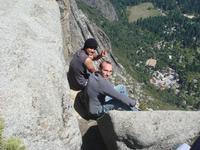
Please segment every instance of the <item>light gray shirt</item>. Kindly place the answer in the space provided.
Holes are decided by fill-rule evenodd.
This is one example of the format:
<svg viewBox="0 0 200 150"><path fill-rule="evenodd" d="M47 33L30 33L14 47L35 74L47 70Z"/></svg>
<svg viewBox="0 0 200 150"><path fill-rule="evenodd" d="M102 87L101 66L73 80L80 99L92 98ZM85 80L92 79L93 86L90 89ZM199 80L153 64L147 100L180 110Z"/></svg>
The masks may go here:
<svg viewBox="0 0 200 150"><path fill-rule="evenodd" d="M131 107L135 106L136 102L135 101L120 93L114 89L114 85L108 80L104 79L101 74L97 73L95 73L90 75L87 86L86 87L84 90L84 101L86 108L89 113L94 115L102 112L102 107L105 102L105 96L109 96L112 97L112 98L120 101Z"/></svg>

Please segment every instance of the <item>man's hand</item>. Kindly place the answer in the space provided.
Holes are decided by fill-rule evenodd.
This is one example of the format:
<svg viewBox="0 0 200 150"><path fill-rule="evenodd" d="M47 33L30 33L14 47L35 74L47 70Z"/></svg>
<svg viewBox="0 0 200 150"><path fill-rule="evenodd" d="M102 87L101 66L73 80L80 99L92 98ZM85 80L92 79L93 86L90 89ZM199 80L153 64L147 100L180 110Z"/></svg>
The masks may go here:
<svg viewBox="0 0 200 150"><path fill-rule="evenodd" d="M134 100L134 104L130 104L130 107L132 111L141 111L141 109L139 107L139 101L138 100Z"/></svg>
<svg viewBox="0 0 200 150"><path fill-rule="evenodd" d="M140 105L138 100L134 100L136 101L135 107L138 109L139 109L139 105Z"/></svg>
<svg viewBox="0 0 200 150"><path fill-rule="evenodd" d="M96 55L90 56L89 57L93 60L97 60L101 59L101 58L106 56L108 52L106 51L108 50L102 50L99 55L95 56Z"/></svg>
<svg viewBox="0 0 200 150"><path fill-rule="evenodd" d="M102 50L100 54L101 57L105 57L107 54L108 53L107 50Z"/></svg>

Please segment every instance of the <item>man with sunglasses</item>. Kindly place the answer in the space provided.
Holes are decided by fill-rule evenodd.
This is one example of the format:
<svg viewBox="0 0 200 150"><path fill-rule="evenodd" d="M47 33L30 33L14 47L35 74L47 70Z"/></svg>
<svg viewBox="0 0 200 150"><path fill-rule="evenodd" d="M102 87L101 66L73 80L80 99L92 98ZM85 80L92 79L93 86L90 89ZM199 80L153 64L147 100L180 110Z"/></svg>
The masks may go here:
<svg viewBox="0 0 200 150"><path fill-rule="evenodd" d="M96 54L96 50L98 46L97 42L94 38L90 38L85 41L84 46L82 49L75 53L71 61L69 66L69 70L67 74L69 84L70 88L71 89L76 91L83 90L87 84L90 73L92 73L96 71L95 67L94 66L93 61L95 61L107 55L107 53L104 49L99 55Z"/></svg>

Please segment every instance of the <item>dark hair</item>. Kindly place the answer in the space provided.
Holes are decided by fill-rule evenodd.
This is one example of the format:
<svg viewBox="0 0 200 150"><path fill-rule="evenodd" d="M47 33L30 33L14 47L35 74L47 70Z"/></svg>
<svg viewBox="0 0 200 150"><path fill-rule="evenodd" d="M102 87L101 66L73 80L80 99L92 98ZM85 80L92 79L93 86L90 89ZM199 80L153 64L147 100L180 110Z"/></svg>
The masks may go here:
<svg viewBox="0 0 200 150"><path fill-rule="evenodd" d="M106 63L112 65L110 61L102 61L99 66L99 67L101 70L103 66L101 65L104 63Z"/></svg>
<svg viewBox="0 0 200 150"><path fill-rule="evenodd" d="M92 48L96 50L98 46L98 45L97 41L93 38L90 38L85 41L83 49L84 49L84 50L88 48Z"/></svg>

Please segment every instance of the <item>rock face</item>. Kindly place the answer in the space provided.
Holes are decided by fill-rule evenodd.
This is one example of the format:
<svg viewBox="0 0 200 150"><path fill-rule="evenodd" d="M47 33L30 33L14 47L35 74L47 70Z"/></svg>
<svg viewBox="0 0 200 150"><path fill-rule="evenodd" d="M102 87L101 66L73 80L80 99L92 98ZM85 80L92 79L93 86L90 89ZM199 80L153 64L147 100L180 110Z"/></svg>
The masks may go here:
<svg viewBox="0 0 200 150"><path fill-rule="evenodd" d="M118 19L118 17L112 4L110 1L111 0L80 0L82 1L88 5L95 8L100 11L105 18L106 18L110 21L117 21Z"/></svg>
<svg viewBox="0 0 200 150"><path fill-rule="evenodd" d="M11 0L7 1L0 1L0 56L0 111L0 117L4 119L5 123L4 137L16 136L23 141L27 149L32 150L55 150L80 149L81 145L81 137L77 121L74 115L74 111L70 102L68 94L69 89L66 74L65 63L63 55L62 33L60 19L60 14L58 5L55 1L49 0L19 0L21 1Z"/></svg>
<svg viewBox="0 0 200 150"><path fill-rule="evenodd" d="M64 56L70 56L68 55L74 53L78 50L83 47L84 42L87 38L94 37L97 41L99 45L99 48L100 50L105 48L107 49L111 49L111 46L109 38L106 35L102 30L93 23L88 20L88 19L83 12L79 9L78 8L76 3L75 0L58 0L61 12L61 17L64 34L63 35L64 40L68 42L64 42L65 46L65 53L67 54L69 54ZM67 60L68 57L66 57Z"/></svg>
<svg viewBox="0 0 200 150"><path fill-rule="evenodd" d="M106 145L109 150L129 150L133 149L154 150L166 150L175 149L179 145L183 143L190 143L190 140L195 138L199 134L200 130L200 111L193 112L189 111L154 111L134 112L122 111L124 112L118 111L112 111L97 121L101 133L104 139Z"/></svg>

